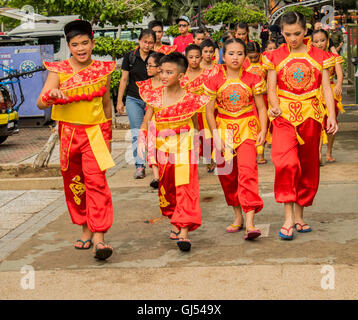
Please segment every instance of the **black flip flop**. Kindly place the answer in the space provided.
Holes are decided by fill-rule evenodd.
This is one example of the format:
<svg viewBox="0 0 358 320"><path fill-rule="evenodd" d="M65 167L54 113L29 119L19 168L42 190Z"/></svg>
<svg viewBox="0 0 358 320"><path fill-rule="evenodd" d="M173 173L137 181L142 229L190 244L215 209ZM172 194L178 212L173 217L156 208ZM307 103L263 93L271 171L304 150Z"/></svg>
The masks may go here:
<svg viewBox="0 0 358 320"><path fill-rule="evenodd" d="M111 248L105 247L107 248L97 249L97 247L100 243L101 244L104 246L106 245L102 242L98 242L96 245L96 249L94 258L98 259L99 260L105 260L111 256L113 252L113 249Z"/></svg>
<svg viewBox="0 0 358 320"><path fill-rule="evenodd" d="M178 235L180 234L180 230L177 232L176 232L172 230L170 231L170 235L173 234L176 236L175 238L170 236L169 238L172 240L179 240Z"/></svg>
<svg viewBox="0 0 358 320"><path fill-rule="evenodd" d="M178 239L177 244L180 250L183 251L190 251L191 247L191 243L190 240L184 240L184 238L179 238L179 241Z"/></svg>
<svg viewBox="0 0 358 320"><path fill-rule="evenodd" d="M92 244L92 240L90 239L89 239L85 241L84 241L80 239L79 239L75 242L81 242L82 244L82 246L80 247L73 246L76 248L74 249L81 250L87 250L91 248L93 243ZM85 247L85 245L88 242L91 244L87 247Z"/></svg>

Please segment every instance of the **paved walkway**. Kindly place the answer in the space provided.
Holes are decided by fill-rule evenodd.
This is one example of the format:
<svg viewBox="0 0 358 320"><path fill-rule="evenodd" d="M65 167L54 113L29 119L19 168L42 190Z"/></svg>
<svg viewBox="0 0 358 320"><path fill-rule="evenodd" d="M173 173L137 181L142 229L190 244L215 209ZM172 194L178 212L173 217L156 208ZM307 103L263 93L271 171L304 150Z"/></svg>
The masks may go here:
<svg viewBox="0 0 358 320"><path fill-rule="evenodd" d="M117 166L107 173L114 206L114 223L106 237L115 250L113 255L106 263L94 260L91 251L80 251L73 249L73 244L80 234L79 228L71 223L60 184L49 190L51 178L27 180L23 179L2 181L5 186L0 194L0 294L3 299L358 299L358 279L354 276L358 270L358 211L358 131L355 127L358 114L358 109L352 108L339 119L345 129L337 134L334 152L338 162L321 167L321 183L314 205L305 211L305 216L315 232L307 234L296 234L294 242L281 241L277 235L283 219L283 207L275 202L273 191L274 168L271 162L259 167L260 192L265 204L264 210L256 216L257 225L262 228L263 236L252 242L243 241L243 231L236 234L225 234L225 227L232 222L232 209L227 207L216 175L206 173L204 165L199 167L200 195L203 223L199 229L191 234L193 246L191 253L183 253L178 250L174 241L168 239L170 227L169 221L160 216L157 193L148 186L152 178L151 171L147 170L148 176L142 180L133 180L133 166L127 163L129 141L125 141L126 131L116 131L113 151ZM34 285L32 289L23 284L27 275L34 276ZM16 190L10 190L11 184L24 186ZM267 157L271 149L266 148ZM52 165L57 161L55 154Z"/></svg>

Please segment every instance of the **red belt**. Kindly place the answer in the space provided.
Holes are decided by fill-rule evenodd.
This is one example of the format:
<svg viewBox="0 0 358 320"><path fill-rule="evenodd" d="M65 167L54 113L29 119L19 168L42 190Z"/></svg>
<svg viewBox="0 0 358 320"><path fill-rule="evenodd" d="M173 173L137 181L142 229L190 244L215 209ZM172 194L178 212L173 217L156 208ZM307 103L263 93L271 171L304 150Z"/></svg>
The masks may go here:
<svg viewBox="0 0 358 320"><path fill-rule="evenodd" d="M159 130L157 133L157 137L159 137L163 138L167 136L174 136L178 134L190 131L190 129L191 129L189 125L185 125L185 126L175 129L169 129Z"/></svg>
<svg viewBox="0 0 358 320"><path fill-rule="evenodd" d="M245 113L237 117L226 115L227 114L218 113L217 117L225 119L239 119L251 116L255 115L254 114L254 112L252 111Z"/></svg>

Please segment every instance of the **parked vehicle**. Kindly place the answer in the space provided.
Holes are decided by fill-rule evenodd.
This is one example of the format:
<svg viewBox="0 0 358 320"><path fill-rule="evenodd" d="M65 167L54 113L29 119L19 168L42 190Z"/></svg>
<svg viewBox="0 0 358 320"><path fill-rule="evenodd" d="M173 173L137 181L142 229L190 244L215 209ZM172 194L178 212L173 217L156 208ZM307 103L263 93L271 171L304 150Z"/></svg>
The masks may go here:
<svg viewBox="0 0 358 320"><path fill-rule="evenodd" d="M33 73L43 71L46 69L41 66L25 72L20 72L2 64L0 64L0 70L6 72L7 76L0 78L0 144L4 142L11 135L15 134L19 132L18 125L19 117L18 110L25 100L24 97L21 85L20 78L25 78L31 76ZM20 94L20 100L17 96L15 90L15 86L17 86L19 90Z"/></svg>

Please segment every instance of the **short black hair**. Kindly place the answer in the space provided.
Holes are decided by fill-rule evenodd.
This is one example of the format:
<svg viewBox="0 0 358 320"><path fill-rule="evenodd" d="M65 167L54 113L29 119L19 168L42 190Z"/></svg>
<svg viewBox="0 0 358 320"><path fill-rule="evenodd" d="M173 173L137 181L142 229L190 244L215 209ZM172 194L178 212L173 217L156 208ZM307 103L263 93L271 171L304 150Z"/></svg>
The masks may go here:
<svg viewBox="0 0 358 320"><path fill-rule="evenodd" d="M145 36L152 36L155 43L156 41L156 36L155 32L151 29L143 29L140 34L139 36L139 40L140 40Z"/></svg>
<svg viewBox="0 0 358 320"><path fill-rule="evenodd" d="M306 18L302 13L294 11L292 11L283 15L281 19L281 23L280 25L282 30L284 24L292 25L297 23L304 29L306 29Z"/></svg>
<svg viewBox="0 0 358 320"><path fill-rule="evenodd" d="M267 40L265 50L267 48L269 44L275 44L276 48L278 47L276 40L272 39L268 39L270 40Z"/></svg>
<svg viewBox="0 0 358 320"><path fill-rule="evenodd" d="M194 38L195 38L197 34L205 34L205 30L203 28L199 28L195 30L194 29L192 33Z"/></svg>
<svg viewBox="0 0 358 320"><path fill-rule="evenodd" d="M227 50L227 46L233 43L237 43L242 45L244 48L245 57L247 54L247 48L245 42L243 40L236 38L231 38L233 39L228 39L228 40L224 42L223 47L223 52L224 56Z"/></svg>
<svg viewBox="0 0 358 320"><path fill-rule="evenodd" d="M239 28L241 29L245 29L248 33L249 31L249 27L247 23L241 22L239 23L235 26L235 30L239 29Z"/></svg>
<svg viewBox="0 0 358 320"><path fill-rule="evenodd" d="M261 48L258 42L254 41L247 43L247 53L259 53L261 52Z"/></svg>
<svg viewBox="0 0 358 320"><path fill-rule="evenodd" d="M203 41L200 45L201 50L203 50L204 47L211 47L215 50L216 47L214 42L212 40L208 39L207 39Z"/></svg>
<svg viewBox="0 0 358 320"><path fill-rule="evenodd" d="M88 36L91 40L94 38L93 33L92 27L90 23L88 21L84 20L77 19L66 24L64 28L64 31L67 43L69 43L71 39L79 35L88 35Z"/></svg>
<svg viewBox="0 0 358 320"><path fill-rule="evenodd" d="M157 20L154 20L150 21L148 25L148 29L152 29L151 30L155 27L159 26L163 31L164 26L163 28L163 23L161 21Z"/></svg>
<svg viewBox="0 0 358 320"><path fill-rule="evenodd" d="M195 50L199 51L201 56L202 51L200 47L201 46L199 46L195 44L191 44L187 46L185 50L185 55L187 56L190 51Z"/></svg>
<svg viewBox="0 0 358 320"><path fill-rule="evenodd" d="M231 31L226 31L222 36L222 42L224 42L229 39L231 38L229 37L234 37L233 32Z"/></svg>
<svg viewBox="0 0 358 320"><path fill-rule="evenodd" d="M186 73L188 66L188 61L186 57L182 54L178 52L172 52L171 54L165 55L160 59L159 66L160 66L165 63L171 63L176 64L178 69L180 73Z"/></svg>
<svg viewBox="0 0 358 320"><path fill-rule="evenodd" d="M149 56L148 58L152 57L153 58L156 65L159 66L160 60L164 55L163 53L159 52L152 52Z"/></svg>

